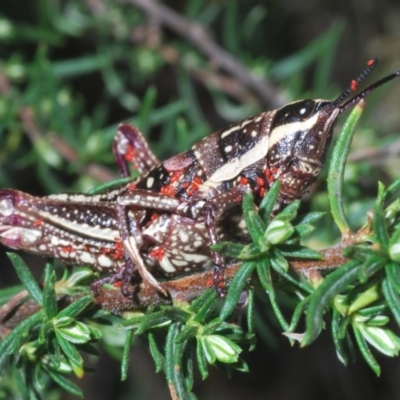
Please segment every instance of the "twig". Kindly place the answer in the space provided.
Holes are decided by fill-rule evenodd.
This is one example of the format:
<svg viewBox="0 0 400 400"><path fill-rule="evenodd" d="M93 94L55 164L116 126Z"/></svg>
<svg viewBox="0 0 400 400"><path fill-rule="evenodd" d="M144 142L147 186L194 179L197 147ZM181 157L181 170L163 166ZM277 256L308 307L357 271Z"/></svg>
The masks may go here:
<svg viewBox="0 0 400 400"><path fill-rule="evenodd" d="M161 282L160 286L170 295L166 297L152 286L143 282L130 288L134 294L133 299L123 296L120 289L108 286L97 287L94 293L94 303L100 308L115 314L146 308L152 305L170 304L178 300L187 302L199 296L213 284L213 271L207 271L169 281ZM320 272L327 271L337 268L344 264L347 260L342 253L344 247L357 243L365 236L366 231L360 230L346 241L337 245L321 250L322 260L295 260L289 261L290 268L297 273L309 279L321 276ZM2 307L0 314L0 333L11 329L24 319L31 315L38 310L37 304L32 300L28 300L21 304L20 300L24 298L26 292L22 292ZM227 265L225 273L226 286L228 286L240 267L241 263ZM75 300L80 296L62 296L64 306Z"/></svg>
<svg viewBox="0 0 400 400"><path fill-rule="evenodd" d="M120 0L123 2L132 4L143 11L163 25L176 32L194 45L208 57L214 63L235 77L238 81L247 86L254 91L265 105L275 108L280 106L286 102L282 94L269 82L254 75L242 64L238 61L230 54L215 43L210 37L203 26L197 22L191 21L167 7L152 0Z"/></svg>
<svg viewBox="0 0 400 400"><path fill-rule="evenodd" d="M95 294L95 302L102 308L114 313L120 313L124 311L131 311L132 309L143 308L157 304L170 304L173 299L179 299L183 301L189 301L197 297L213 284L213 271L207 271L178 279L161 283L161 287L170 294L170 298L164 296L152 286L143 283L133 288L135 295L133 299L128 299L122 295L120 290L111 289L106 287L100 287ZM295 261L289 262L291 268L298 273L306 277L323 270L330 270L344 264L347 260L342 254L343 247L339 245L322 250L323 260ZM227 287L242 264L238 263L227 266L225 275Z"/></svg>

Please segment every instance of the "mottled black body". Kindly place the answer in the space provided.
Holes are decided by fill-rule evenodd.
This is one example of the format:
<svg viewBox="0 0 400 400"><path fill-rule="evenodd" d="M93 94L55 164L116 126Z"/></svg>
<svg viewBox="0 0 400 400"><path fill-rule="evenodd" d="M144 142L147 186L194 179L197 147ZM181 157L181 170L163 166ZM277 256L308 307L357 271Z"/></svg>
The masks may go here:
<svg viewBox="0 0 400 400"><path fill-rule="evenodd" d="M244 194L250 190L258 204L276 179L282 183L275 211L303 195L317 178L323 166L338 114L381 84L399 75L397 72L379 81L354 98L341 105L348 96L376 65L376 60L372 60L366 69L336 101L322 100L303 100L291 103L277 110L266 112L214 133L194 145L190 150L160 163L150 150L142 135L135 127L124 124L119 126L114 146L117 162L123 176L128 176L127 161L134 164L141 174L138 179L118 189L99 195L55 195L39 199L10 189L0 190L0 240L5 245L59 258L68 263L92 265L95 269L116 271L118 279L124 279L136 270L142 279L161 290L153 274L160 273L167 276L174 276L204 268L215 267L214 284L219 293L223 293L223 267L225 262L219 254L211 251L209 246L220 240L247 241L248 237L241 213L241 202Z"/></svg>

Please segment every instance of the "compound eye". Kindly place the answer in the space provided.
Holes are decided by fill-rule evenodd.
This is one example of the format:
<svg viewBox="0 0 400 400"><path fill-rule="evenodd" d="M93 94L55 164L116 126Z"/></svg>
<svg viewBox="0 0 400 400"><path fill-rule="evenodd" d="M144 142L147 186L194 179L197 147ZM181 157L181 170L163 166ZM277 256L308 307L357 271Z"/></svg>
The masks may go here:
<svg viewBox="0 0 400 400"><path fill-rule="evenodd" d="M315 108L316 103L312 100L304 100L294 105L292 111L294 116L302 120L309 118L312 114Z"/></svg>

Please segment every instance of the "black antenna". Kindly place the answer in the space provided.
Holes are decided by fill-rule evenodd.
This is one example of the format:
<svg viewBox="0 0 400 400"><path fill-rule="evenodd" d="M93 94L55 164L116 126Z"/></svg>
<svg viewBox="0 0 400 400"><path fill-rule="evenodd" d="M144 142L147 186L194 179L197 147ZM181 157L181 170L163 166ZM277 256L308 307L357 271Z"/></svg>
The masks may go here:
<svg viewBox="0 0 400 400"><path fill-rule="evenodd" d="M349 100L341 106L340 107L340 113L347 109L348 108L352 105L356 103L363 98L367 96L370 92L374 90L383 84L399 76L400 76L400 70L397 71L385 77L371 85L364 90L356 96Z"/></svg>
<svg viewBox="0 0 400 400"><path fill-rule="evenodd" d="M356 79L351 81L350 86L335 100L332 105L333 107L337 107L346 99L353 93L358 89L358 85L365 79L376 66L379 62L379 57L372 59L367 62L367 66L363 71Z"/></svg>

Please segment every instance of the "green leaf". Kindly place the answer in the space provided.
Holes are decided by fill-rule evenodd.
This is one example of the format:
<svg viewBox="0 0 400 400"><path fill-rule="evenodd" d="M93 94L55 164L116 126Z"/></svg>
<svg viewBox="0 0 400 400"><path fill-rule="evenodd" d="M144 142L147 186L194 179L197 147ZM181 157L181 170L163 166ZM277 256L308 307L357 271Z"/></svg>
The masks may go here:
<svg viewBox="0 0 400 400"><path fill-rule="evenodd" d="M270 268L270 262L268 259L264 259L257 262L257 271L258 277L265 291L268 292L272 290L272 282Z"/></svg>
<svg viewBox="0 0 400 400"><path fill-rule="evenodd" d="M300 201L296 200L291 203L286 207L275 217L273 221L284 221L289 222L293 220L297 215L297 212L300 205Z"/></svg>
<svg viewBox="0 0 400 400"><path fill-rule="evenodd" d="M44 380L44 375L42 372L42 367L40 363L37 363L34 367L33 373L32 376L32 381L33 385L38 392L43 392L46 388L46 383Z"/></svg>
<svg viewBox="0 0 400 400"><path fill-rule="evenodd" d="M68 326L58 327L56 329L56 333L62 337L69 342L77 344L81 344L86 343L91 340L91 333L88 327L83 323L79 321L75 321Z"/></svg>
<svg viewBox="0 0 400 400"><path fill-rule="evenodd" d="M248 301L246 309L247 313L246 315L247 319L247 329L250 334L254 334L255 330L254 311L254 290L249 289L251 290L248 290ZM258 264L257 267L258 269ZM253 349L252 347L251 350Z"/></svg>
<svg viewBox="0 0 400 400"><path fill-rule="evenodd" d="M257 267L257 262L253 261L248 261L243 264L235 275L229 287L227 296L225 301L221 309L220 314L220 319L224 320L233 312L236 307L238 303L241 292L245 286L253 271Z"/></svg>
<svg viewBox="0 0 400 400"><path fill-rule="evenodd" d="M389 243L389 239L384 212L380 204L376 204L374 208L374 212L373 219L372 223L374 236L383 250L387 250Z"/></svg>
<svg viewBox="0 0 400 400"><path fill-rule="evenodd" d="M149 332L148 335L149 349L155 363L156 368L156 372L160 372L163 369L164 365L164 361L165 357L164 356L161 352L157 343L155 336L152 332Z"/></svg>
<svg viewBox="0 0 400 400"><path fill-rule="evenodd" d="M61 318L67 316L73 318L81 314L86 307L93 301L93 299L92 295L86 295L76 300L58 313L57 318Z"/></svg>
<svg viewBox="0 0 400 400"><path fill-rule="evenodd" d="M340 268L329 274L312 295L307 311L306 322L306 330L305 335L301 343L302 347L309 345L311 343L317 338L321 331L323 326L323 314L334 298L338 294L357 278L358 272L358 261L350 261Z"/></svg>
<svg viewBox="0 0 400 400"><path fill-rule="evenodd" d="M262 256L266 255L267 252L269 247L269 244L264 241L264 243L261 247L259 244L253 243L246 245L237 257L238 259L243 260L253 260Z"/></svg>
<svg viewBox="0 0 400 400"><path fill-rule="evenodd" d="M161 308L161 312L171 320L178 322L186 323L189 318L192 317L190 313L178 307L170 306L164 306Z"/></svg>
<svg viewBox="0 0 400 400"><path fill-rule="evenodd" d="M386 189L384 197L384 201L386 201L395 193L399 190L400 190L400 178L396 180Z"/></svg>
<svg viewBox="0 0 400 400"><path fill-rule="evenodd" d="M194 301L192 305L191 304L190 310L196 313L194 320L196 322L201 322L205 321L208 317L214 310L219 301L216 292L214 288L210 288L203 294L205 295L200 297L203 301L202 305L198 303L195 305L198 307L194 307Z"/></svg>
<svg viewBox="0 0 400 400"><path fill-rule="evenodd" d="M128 330L126 334L123 350L121 361L121 381L125 381L127 379L128 375L129 357L130 355L131 345L132 347L133 330Z"/></svg>
<svg viewBox="0 0 400 400"><path fill-rule="evenodd" d="M349 360L354 360L354 350L350 335L346 332L341 332L341 323L343 318L337 310L333 310L332 319L332 334L333 342L335 345L336 353L340 362L347 366Z"/></svg>
<svg viewBox="0 0 400 400"><path fill-rule="evenodd" d="M381 305L373 306L361 309L362 310L359 310L357 314L360 316L363 316L371 318L372 317L375 315L377 315L387 311L388 307L386 306L388 305L382 304Z"/></svg>
<svg viewBox="0 0 400 400"><path fill-rule="evenodd" d="M258 261L257 266L257 270L258 276L263 287L269 295L270 302L276 317L277 317L278 321L285 331L288 331L289 327L282 313L276 300L275 292L272 281L271 274L270 261L265 259Z"/></svg>
<svg viewBox="0 0 400 400"><path fill-rule="evenodd" d="M48 278L49 278L45 283L43 291L43 307L48 319L50 320L56 316L58 311L56 295L55 290L55 283L56 279L55 275L55 271L52 271Z"/></svg>
<svg viewBox="0 0 400 400"><path fill-rule="evenodd" d="M363 357L367 363L370 367L375 373L378 377L380 374L380 367L376 360L369 349L368 345L359 329L354 325L353 324L353 329L357 343Z"/></svg>
<svg viewBox="0 0 400 400"><path fill-rule="evenodd" d="M151 314L143 316L142 322L140 324L136 330L135 333L137 335L141 334L147 330L156 327L163 326L166 324L168 324L172 321L166 316L165 316L163 312L159 311L160 312L155 312Z"/></svg>
<svg viewBox="0 0 400 400"><path fill-rule="evenodd" d="M186 389L185 381L183 376L182 369L182 356L184 348L184 344L178 344L175 342L175 338L179 332L179 327L178 323L172 323L168 330L166 342L165 355L165 365L164 365L167 382L171 391L171 386L173 389L173 391L178 399L184 399L188 398L189 394Z"/></svg>
<svg viewBox="0 0 400 400"><path fill-rule="evenodd" d="M314 290L310 282L303 279L298 275L292 276L289 268L289 264L280 251L274 248L271 256L270 263L271 261L271 266L280 276L306 292L307 293L312 293Z"/></svg>
<svg viewBox="0 0 400 400"><path fill-rule="evenodd" d="M178 343L182 343L187 340L191 338L196 336L199 330L199 326L195 325L187 325L183 327L181 332L179 333L175 339L176 342Z"/></svg>
<svg viewBox="0 0 400 400"><path fill-rule="evenodd" d="M83 393L81 389L75 384L70 380L66 378L60 373L53 371L50 369L46 369L51 378L62 388L73 395L83 398Z"/></svg>
<svg viewBox="0 0 400 400"><path fill-rule="evenodd" d="M252 238L254 242L258 243L259 239L263 237L266 229L266 226L258 214L257 214L255 209L252 195L250 193L246 193L243 199L242 207L243 209L243 214L247 227Z"/></svg>
<svg viewBox="0 0 400 400"><path fill-rule="evenodd" d="M356 312L361 309L366 307L373 303L379 299L381 294L380 293L378 289L378 285L376 284L369 287L358 295L356 299L349 305L347 312L348 316Z"/></svg>
<svg viewBox="0 0 400 400"><path fill-rule="evenodd" d="M373 255L374 255L374 251L372 250L370 246L366 247L363 245L357 245L355 246L347 246L347 247L343 249L343 255L347 258L358 260L361 262L363 262L368 258Z"/></svg>
<svg viewBox="0 0 400 400"><path fill-rule="evenodd" d="M207 360L203 345L203 338L199 338L197 341L196 346L196 351L197 363L202 379L205 380L208 376L208 369Z"/></svg>
<svg viewBox="0 0 400 400"><path fill-rule="evenodd" d="M273 244L278 244L283 242L287 240L291 237L294 232L293 226L288 222L276 218L269 224L265 233L265 237L267 241Z"/></svg>
<svg viewBox="0 0 400 400"><path fill-rule="evenodd" d="M223 255L234 258L239 258L242 252L245 248L243 244L227 242L220 242L211 246L210 245L211 249Z"/></svg>
<svg viewBox="0 0 400 400"><path fill-rule="evenodd" d="M294 228L298 235L301 237L309 234L315 230L315 228L313 225L309 224L303 224L299 225L294 225Z"/></svg>
<svg viewBox="0 0 400 400"><path fill-rule="evenodd" d="M56 330L55 332L58 343L65 355L69 361L74 372L79 378L83 377L84 372L83 369L83 361L81 357L73 344L68 341Z"/></svg>
<svg viewBox="0 0 400 400"><path fill-rule="evenodd" d="M324 212L311 212L306 214L298 216L292 221L294 226L307 225L312 224L318 221L326 215L326 213Z"/></svg>
<svg viewBox="0 0 400 400"><path fill-rule="evenodd" d="M383 268L386 261L384 258L375 255L370 257L366 260L364 262L359 268L358 275L358 277L361 283L365 282L372 276Z"/></svg>
<svg viewBox="0 0 400 400"><path fill-rule="evenodd" d="M398 325L400 326L400 296L396 292L395 288L388 277L383 278L382 287L382 291L389 307Z"/></svg>
<svg viewBox="0 0 400 400"><path fill-rule="evenodd" d="M288 328L287 332L294 332L296 329L299 321L309 303L310 297L308 297L310 296L306 297L297 304L295 309L293 313L289 328Z"/></svg>
<svg viewBox="0 0 400 400"><path fill-rule="evenodd" d="M29 332L31 332L34 327L43 319L43 315L41 310L25 319L16 327L4 338L0 344L0 371L3 369L7 356L16 352L19 351L21 345L24 340L27 340Z"/></svg>
<svg viewBox="0 0 400 400"><path fill-rule="evenodd" d="M186 389L189 393L189 398L192 400L197 400L196 396L190 391L193 389L194 381L193 358L191 348L188 352L184 353L182 361L183 361L183 376Z"/></svg>
<svg viewBox="0 0 400 400"><path fill-rule="evenodd" d="M8 252L7 255L11 261L14 267L19 278L31 296L34 301L41 306L43 305L43 296L42 292L39 287L31 272L26 265L22 258L18 255L14 253Z"/></svg>
<svg viewBox="0 0 400 400"><path fill-rule="evenodd" d="M214 319L205 325L201 331L201 335L205 336L208 335L213 334L223 323L224 325L224 321L222 321L220 317Z"/></svg>
<svg viewBox="0 0 400 400"><path fill-rule="evenodd" d="M363 110L364 102L360 101L354 108L347 119L345 123L334 147L329 165L328 178L328 197L333 218L342 235L350 233L350 228L344 211L343 202L343 181L345 165L350 149L351 142L359 119Z"/></svg>
<svg viewBox="0 0 400 400"><path fill-rule="evenodd" d="M265 224L268 224L280 190L280 181L275 181L262 200L259 207L259 214Z"/></svg>
<svg viewBox="0 0 400 400"><path fill-rule="evenodd" d="M390 247L389 248L389 254L391 259L395 261L400 262L400 227L398 227L392 235L389 242Z"/></svg>
<svg viewBox="0 0 400 400"><path fill-rule="evenodd" d="M390 262L385 265L385 270L386 276L389 282L388 282L394 291L395 292L400 295L400 267L398 263L396 262Z"/></svg>
<svg viewBox="0 0 400 400"><path fill-rule="evenodd" d="M332 336L338 358L344 365L347 365L349 360L348 357L348 349L346 345L347 343L347 334L344 339L340 337L339 332L340 322L342 317L338 311L334 308L332 316L332 322L331 326L332 330Z"/></svg>
<svg viewBox="0 0 400 400"><path fill-rule="evenodd" d="M322 254L317 251L313 250L309 248L298 246L287 246L283 245L278 247L282 255L286 257L297 258L301 258L315 260L322 260L323 258Z"/></svg>
<svg viewBox="0 0 400 400"><path fill-rule="evenodd" d="M208 363L210 364L214 364L216 361L216 357L213 351L211 346L207 340L206 341L206 336L202 336L201 338L202 350Z"/></svg>
<svg viewBox="0 0 400 400"><path fill-rule="evenodd" d="M381 353L391 357L397 356L399 352L400 348L400 339L396 336L390 330L381 328L382 327L371 326L364 324L357 324L357 328L366 340Z"/></svg>
<svg viewBox="0 0 400 400"><path fill-rule="evenodd" d="M270 253L270 258L272 267L279 273L282 274L286 274L289 269L289 264L285 257L283 255L281 251L276 248L273 248Z"/></svg>
<svg viewBox="0 0 400 400"><path fill-rule="evenodd" d="M46 339L47 351L47 353L54 368L58 370L60 367L62 360L61 348L58 344L56 337L53 335L48 335Z"/></svg>
<svg viewBox="0 0 400 400"><path fill-rule="evenodd" d="M238 361L238 356L242 349L236 344L232 341L223 336L219 335L209 335L204 337L204 340L207 344L210 350L212 351L215 358L217 360L224 363L234 363Z"/></svg>

